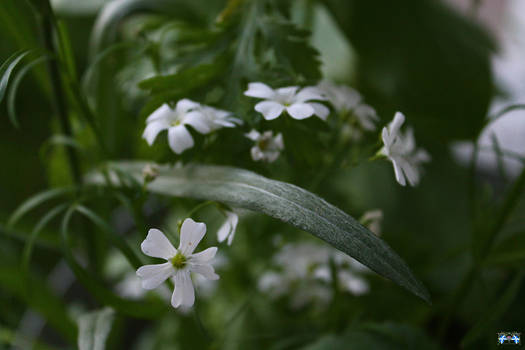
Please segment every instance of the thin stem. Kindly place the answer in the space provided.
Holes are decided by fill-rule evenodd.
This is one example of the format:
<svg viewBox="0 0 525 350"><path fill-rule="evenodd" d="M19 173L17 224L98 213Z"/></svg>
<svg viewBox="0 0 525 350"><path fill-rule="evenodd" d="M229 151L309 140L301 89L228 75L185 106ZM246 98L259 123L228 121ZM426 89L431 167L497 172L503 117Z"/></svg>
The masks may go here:
<svg viewBox="0 0 525 350"><path fill-rule="evenodd" d="M494 242L513 210L517 204L522 193L525 188L525 167L518 178L514 183L499 212L494 223L490 229L486 239L482 244L478 258L473 263L455 295L450 308L445 317L439 332L442 337L446 335L450 322L470 290L474 281L475 281L481 271L481 267L490 251Z"/></svg>
<svg viewBox="0 0 525 350"><path fill-rule="evenodd" d="M48 69L56 111L62 131L68 137L73 138L72 128L68 116L65 95L62 84L58 62L57 60L48 60ZM43 36L43 44L47 51L51 52L54 57L59 57L58 53L53 43L54 27L55 19L49 2L46 6L48 11L42 11L40 20L40 24ZM75 148L68 146L66 151L73 180L76 185L81 185L82 181L80 165Z"/></svg>

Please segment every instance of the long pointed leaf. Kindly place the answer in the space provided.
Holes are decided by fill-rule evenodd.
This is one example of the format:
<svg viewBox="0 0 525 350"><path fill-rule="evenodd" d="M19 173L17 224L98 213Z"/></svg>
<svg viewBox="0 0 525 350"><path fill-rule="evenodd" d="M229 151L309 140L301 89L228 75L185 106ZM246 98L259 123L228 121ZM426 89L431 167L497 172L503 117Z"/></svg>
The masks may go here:
<svg viewBox="0 0 525 350"><path fill-rule="evenodd" d="M349 215L315 195L294 185L266 178L249 171L230 167L198 165L192 165L180 168L159 167L159 176L146 187L152 192L179 197L189 197L198 199L219 201L234 207L239 207L260 212L278 219L311 233L359 261L381 275L395 282L428 302L430 298L426 289L414 276L406 264L388 245ZM110 168L126 172L141 181L141 172L146 163L138 162L119 162L110 164ZM107 184L102 173L93 173L88 178L88 183ZM110 176L115 185L119 185L116 176Z"/></svg>

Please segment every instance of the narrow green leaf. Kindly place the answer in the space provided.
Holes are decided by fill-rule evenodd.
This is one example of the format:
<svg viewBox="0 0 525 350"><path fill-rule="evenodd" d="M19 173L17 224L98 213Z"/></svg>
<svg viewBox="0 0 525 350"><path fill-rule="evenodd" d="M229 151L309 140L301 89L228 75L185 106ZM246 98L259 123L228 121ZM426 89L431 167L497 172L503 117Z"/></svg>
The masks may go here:
<svg viewBox="0 0 525 350"><path fill-rule="evenodd" d="M39 205L47 201L72 191L72 188L57 188L41 192L31 197L19 206L11 216L8 221L7 226L8 228L13 227L20 218Z"/></svg>
<svg viewBox="0 0 525 350"><path fill-rule="evenodd" d="M76 326L69 316L64 303L60 298L51 292L46 282L28 271L21 270L19 266L8 266L6 261L2 261L0 265L0 291L11 294L26 304L32 309L36 311L44 317L54 329L58 330L66 339L73 341L76 339Z"/></svg>
<svg viewBox="0 0 525 350"><path fill-rule="evenodd" d="M486 266L512 266L521 267L525 262L525 230L514 234L503 240L492 249L486 261Z"/></svg>
<svg viewBox="0 0 525 350"><path fill-rule="evenodd" d="M520 289L522 280L525 275L525 271L522 270L516 274L509 285L505 287L503 295L483 313L479 320L464 337L461 343L462 348L470 345L483 334L486 334L487 329L504 315L512 302L514 301Z"/></svg>
<svg viewBox="0 0 525 350"><path fill-rule="evenodd" d="M20 61L28 54L32 51L26 50L28 51L24 51L18 52L9 57L0 67L0 103L1 103L5 94L11 74Z"/></svg>
<svg viewBox="0 0 525 350"><path fill-rule="evenodd" d="M114 318L114 310L106 307L100 310L87 313L79 317L78 322L79 333L78 336L78 346L79 350L104 350L106 341L110 332Z"/></svg>
<svg viewBox="0 0 525 350"><path fill-rule="evenodd" d="M7 105L8 115L11 122L14 126L18 128L19 124L16 112L16 98L19 86L26 74L35 66L51 58L50 57L44 56L36 59L28 64L22 68L14 78L8 93L7 96Z"/></svg>
<svg viewBox="0 0 525 350"><path fill-rule="evenodd" d="M249 171L230 167L198 165L191 165L181 168L159 167L159 176L147 186L148 190L155 193L180 197L189 197L204 200L220 201L233 207L239 207L263 213L311 233L359 261L381 275L395 282L428 302L430 298L426 289L414 276L406 264L387 244L349 215L315 195L294 185L266 178ZM142 162L116 162L109 165L110 169L117 169L128 173L140 181L142 170L146 163ZM98 172L89 175L87 181L95 184L107 184L103 174ZM119 185L116 177L114 173L111 177L114 185Z"/></svg>
<svg viewBox="0 0 525 350"><path fill-rule="evenodd" d="M67 208L67 204L62 204L52 209L38 221L27 240L22 255L22 265L23 269L27 269L29 266L33 246L40 233L51 220L58 216L58 214Z"/></svg>

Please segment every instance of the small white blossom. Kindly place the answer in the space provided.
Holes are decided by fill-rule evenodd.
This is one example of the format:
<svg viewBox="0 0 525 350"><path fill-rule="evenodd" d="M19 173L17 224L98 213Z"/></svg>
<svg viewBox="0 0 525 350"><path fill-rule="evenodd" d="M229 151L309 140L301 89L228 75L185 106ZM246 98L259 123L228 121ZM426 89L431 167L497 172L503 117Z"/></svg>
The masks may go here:
<svg viewBox="0 0 525 350"><path fill-rule="evenodd" d="M400 129L405 120L404 115L400 112L396 112L393 120L388 126L383 128L382 133L382 138L384 145L379 154L386 156L392 162L397 182L403 186L408 182L412 186L418 185L420 178L420 167L421 163L430 161L430 156L424 149L416 149L415 139L411 127L403 134Z"/></svg>
<svg viewBox="0 0 525 350"><path fill-rule="evenodd" d="M198 132L202 134L207 134L222 127L234 127L236 123L241 123L239 119L231 117L231 113L206 106L203 106L196 102L186 99L181 99L173 110L168 104L164 104L152 113L146 120L147 125L142 136L151 146L159 133L164 130L168 130L168 142L170 147L176 154L180 154L194 145L193 137L186 127L188 125L192 127Z"/></svg>
<svg viewBox="0 0 525 350"><path fill-rule="evenodd" d="M144 254L152 257L161 258L167 261L167 263L141 266L137 271L137 275L142 279L142 287L149 290L157 287L167 279L171 277L175 286L171 299L172 306L176 308L180 306L191 307L194 303L195 298L194 289L191 278L190 272L198 273L210 280L215 280L219 278L210 262L217 252L217 247L211 247L193 255L193 252L206 233L206 225L203 223L198 223L187 217L183 223L180 232L180 243L178 249L175 249L171 243L161 231L157 229L150 229L146 238L141 244L141 248Z"/></svg>
<svg viewBox="0 0 525 350"><path fill-rule="evenodd" d="M366 293L369 289L368 282L358 274L370 271L365 266L343 253L334 250L329 247L310 243L299 243L297 244L287 244L274 256L273 261L280 271L268 271L261 276L258 283L258 288L267 293L273 298L280 297L287 294L291 295L290 304L292 308L298 308L308 303L315 302L325 305L331 300L333 294L332 285L332 275L330 267L330 259L333 259L336 266L338 284L342 290L358 296Z"/></svg>
<svg viewBox="0 0 525 350"><path fill-rule="evenodd" d="M375 124L379 119L374 108L364 103L361 95L355 90L350 87L343 85L337 85L324 80L318 86L321 91L323 91L328 100L333 106L336 111L341 114L351 113L357 120L361 128L368 131L373 131L377 128Z"/></svg>
<svg viewBox="0 0 525 350"><path fill-rule="evenodd" d="M300 90L298 86L283 87L275 90L263 83L259 82L255 82L248 85L248 89L243 94L247 96L264 99L264 101L260 102L255 105L255 110L263 114L264 119L269 120L273 120L277 118L285 111L293 118L299 120L305 119L315 115L325 121L328 116L330 111L327 107L320 103L308 101L315 100L326 100L322 93L317 87L306 87Z"/></svg>
<svg viewBox="0 0 525 350"><path fill-rule="evenodd" d="M280 153L284 148L283 138L281 132L274 137L272 131L266 131L262 134L255 130L253 130L244 135L256 143L251 149L251 156L254 161L262 161L273 162L279 157Z"/></svg>
<svg viewBox="0 0 525 350"><path fill-rule="evenodd" d="M224 211L226 218L225 222L223 224L219 229L217 233L219 243L227 239L227 245L231 245L234 237L239 218L237 214L232 211Z"/></svg>

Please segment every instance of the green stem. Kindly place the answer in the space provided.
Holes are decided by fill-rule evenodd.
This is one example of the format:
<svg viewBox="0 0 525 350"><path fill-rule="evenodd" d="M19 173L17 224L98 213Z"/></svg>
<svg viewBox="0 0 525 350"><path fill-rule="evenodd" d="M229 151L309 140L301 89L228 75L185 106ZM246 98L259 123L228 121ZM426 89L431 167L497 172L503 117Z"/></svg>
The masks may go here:
<svg viewBox="0 0 525 350"><path fill-rule="evenodd" d="M68 137L73 138L72 130L68 115L64 90L62 84L58 62L57 60L48 60L48 71L50 78L55 107L56 111L62 131ZM46 50L52 53L53 57L59 57L53 41L55 26L55 19L50 5L47 0L45 4L45 10L41 11L40 25L43 37L43 43ZM81 185L82 181L81 172L77 153L74 147L67 147L67 155L73 180L76 185Z"/></svg>
<svg viewBox="0 0 525 350"><path fill-rule="evenodd" d="M439 332L442 337L446 335L449 325L457 310L460 307L471 288L473 283L481 272L481 268L498 234L501 230L517 204L522 193L525 188L525 167L510 190L488 234L486 239L482 244L478 258L473 263L454 297L449 310L446 315Z"/></svg>

